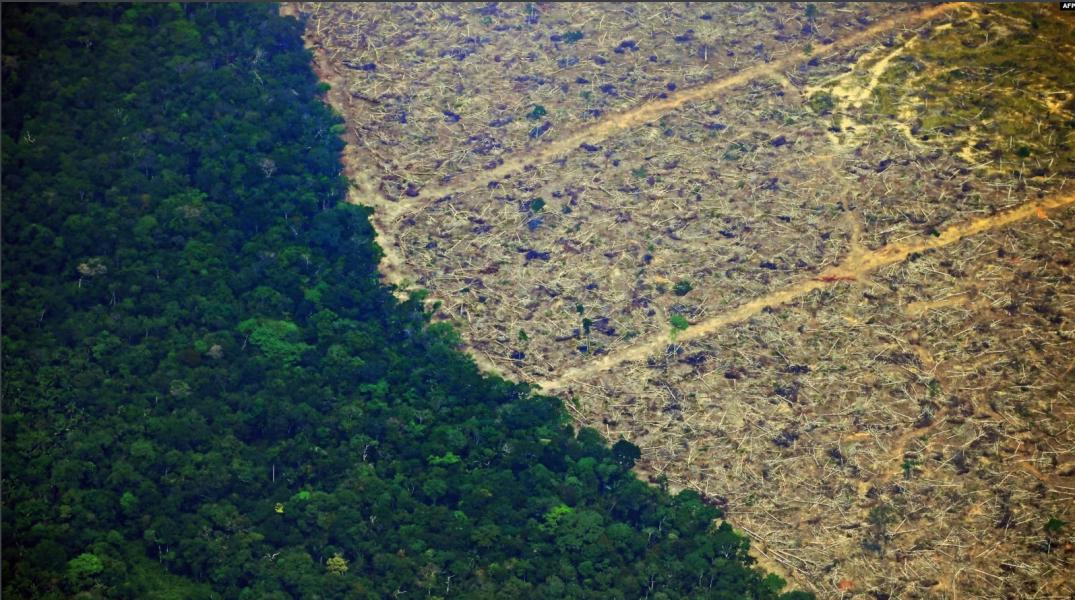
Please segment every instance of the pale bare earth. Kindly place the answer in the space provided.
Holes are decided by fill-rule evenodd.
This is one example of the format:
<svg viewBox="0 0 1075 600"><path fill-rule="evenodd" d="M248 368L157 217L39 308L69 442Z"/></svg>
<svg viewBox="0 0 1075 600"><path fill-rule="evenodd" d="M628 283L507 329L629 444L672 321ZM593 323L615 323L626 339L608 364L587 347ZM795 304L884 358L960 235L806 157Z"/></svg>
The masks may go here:
<svg viewBox="0 0 1075 600"><path fill-rule="evenodd" d="M454 322L479 366L560 394L579 422L642 447L639 475L697 491L725 509L726 519L752 538L760 564L823 598L1071 598L1075 517L1075 257L1075 42L1072 19L1048 6L841 4L805 5L297 4L281 10L307 19L307 39L332 104L347 120L345 168L353 183L351 201L371 206L385 256L381 271L400 293L426 288L438 319Z"/></svg>

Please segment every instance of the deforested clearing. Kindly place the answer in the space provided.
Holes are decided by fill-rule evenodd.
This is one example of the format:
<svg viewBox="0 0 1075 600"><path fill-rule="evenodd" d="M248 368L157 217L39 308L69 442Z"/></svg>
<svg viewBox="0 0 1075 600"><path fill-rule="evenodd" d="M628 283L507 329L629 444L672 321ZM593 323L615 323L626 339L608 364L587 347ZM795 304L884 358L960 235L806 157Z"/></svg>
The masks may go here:
<svg viewBox="0 0 1075 600"><path fill-rule="evenodd" d="M560 395L580 422L643 448L637 469L658 483L701 492L800 588L824 598L1033 598L1070 596L1075 514L1075 267L1075 189L1075 73L1074 18L1051 4L1012 5L810 4L306 4L284 7L302 17L332 104L345 118L352 201L370 206L387 257L381 268L401 294L425 289L434 318L453 323L478 364Z"/></svg>

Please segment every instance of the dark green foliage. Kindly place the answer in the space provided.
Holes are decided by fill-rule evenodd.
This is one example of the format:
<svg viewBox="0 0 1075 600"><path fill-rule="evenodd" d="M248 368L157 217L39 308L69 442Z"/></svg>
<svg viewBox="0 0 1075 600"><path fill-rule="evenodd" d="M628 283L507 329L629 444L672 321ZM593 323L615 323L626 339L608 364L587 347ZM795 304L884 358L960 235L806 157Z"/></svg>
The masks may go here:
<svg viewBox="0 0 1075 600"><path fill-rule="evenodd" d="M630 469L641 456L641 451L637 446L625 440L621 439L612 446L612 453L617 462L621 464L625 468Z"/></svg>
<svg viewBox="0 0 1075 600"><path fill-rule="evenodd" d="M884 555L885 546L889 538L888 526L898 521L895 510L889 504L880 504L870 509L867 518L868 528L866 536L862 544L864 549L877 553L880 557Z"/></svg>
<svg viewBox="0 0 1075 600"><path fill-rule="evenodd" d="M347 182L340 176L338 120L321 102L297 21L276 16L273 4L31 5L3 5L3 595L12 598L425 598L435 596L477 598L775 598L777 591L749 565L746 540L711 524L718 513L689 492L673 497L641 483L627 470L638 449L623 442L611 450L594 430L573 431L559 401L530 394L529 387L483 376L456 349L458 337L443 325L427 326L420 297L399 304L377 278L378 249L364 208L342 204Z"/></svg>
<svg viewBox="0 0 1075 600"><path fill-rule="evenodd" d="M562 37L565 43L574 43L584 38L584 34L582 31L574 30L565 33Z"/></svg>
<svg viewBox="0 0 1075 600"><path fill-rule="evenodd" d="M834 97L828 92L822 91L814 94L810 97L807 103L810 108L819 115L825 115L831 113L835 105Z"/></svg>
<svg viewBox="0 0 1075 600"><path fill-rule="evenodd" d="M527 115L529 119L534 120L539 120L548 113L545 108L541 105L534 105L532 111Z"/></svg>
<svg viewBox="0 0 1075 600"><path fill-rule="evenodd" d="M673 287L673 291L675 295L680 296L684 296L693 290L693 286L690 281L684 280L679 280Z"/></svg>
<svg viewBox="0 0 1075 600"><path fill-rule="evenodd" d="M1045 523L1044 529L1047 533L1052 534L1058 533L1067 523L1064 521L1059 519L1052 515L1046 524Z"/></svg>
<svg viewBox="0 0 1075 600"><path fill-rule="evenodd" d="M908 457L903 460L901 464L901 468L903 471L905 479L910 479L918 465L918 461L912 458Z"/></svg>

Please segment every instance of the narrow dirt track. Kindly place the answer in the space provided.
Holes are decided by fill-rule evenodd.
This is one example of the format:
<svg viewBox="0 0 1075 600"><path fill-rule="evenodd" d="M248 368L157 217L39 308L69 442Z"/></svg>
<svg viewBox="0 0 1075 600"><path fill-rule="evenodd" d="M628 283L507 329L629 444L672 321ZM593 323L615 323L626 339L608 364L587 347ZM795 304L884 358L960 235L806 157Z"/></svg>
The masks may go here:
<svg viewBox="0 0 1075 600"><path fill-rule="evenodd" d="M393 204L391 221L401 219L408 214L421 210L436 199L466 191L521 170L529 164L544 164L577 148L582 144L607 139L618 132L650 122L685 104L712 99L724 92L763 77L776 76L788 68L810 60L861 45L876 36L900 28L912 27L965 5L957 2L933 6L911 13L902 14L879 21L867 28L836 40L811 56L793 55L745 69L733 75L693 88L688 88L665 99L649 102L629 110L611 115L560 139L508 158L502 165L481 173L479 177L472 177L447 185L422 189L419 201L406 204Z"/></svg>
<svg viewBox="0 0 1075 600"><path fill-rule="evenodd" d="M1026 202L1015 207L992 215L949 227L937 237L921 237L909 243L887 245L872 252L857 246L843 263L826 269L816 277L801 281L743 304L729 311L693 324L677 336L677 341L687 341L704 337L726 326L744 321L758 314L765 308L781 305L838 281L858 279L881 267L904 261L912 254L940 248L958 242L967 237L1034 217L1040 218L1043 211L1061 208L1075 203L1075 192L1039 200ZM626 362L644 359L662 350L670 341L668 332L651 335L639 343L586 364L566 371L558 378L538 383L543 392L550 393L562 390L594 374L610 370Z"/></svg>

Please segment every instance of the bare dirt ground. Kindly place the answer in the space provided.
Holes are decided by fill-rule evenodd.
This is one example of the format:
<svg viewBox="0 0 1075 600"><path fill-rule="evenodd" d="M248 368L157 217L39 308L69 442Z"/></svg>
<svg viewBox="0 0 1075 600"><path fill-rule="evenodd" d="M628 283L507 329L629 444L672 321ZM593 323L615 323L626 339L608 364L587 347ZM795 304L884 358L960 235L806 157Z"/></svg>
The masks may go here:
<svg viewBox="0 0 1075 600"><path fill-rule="evenodd" d="M1074 20L1049 5L779 4L570 5L542 4L287 4L282 10L303 17L320 76L333 86L327 98L348 122L346 171L353 183L351 201L371 206L386 256L381 271L399 290L428 289L434 318L456 323L469 351L484 369L539 383L545 392L560 394L580 422L643 447L639 473L677 489L694 488L725 509L729 521L753 538L763 565L824 598L1071 598L1075 513L1075 234L1075 55Z"/></svg>

